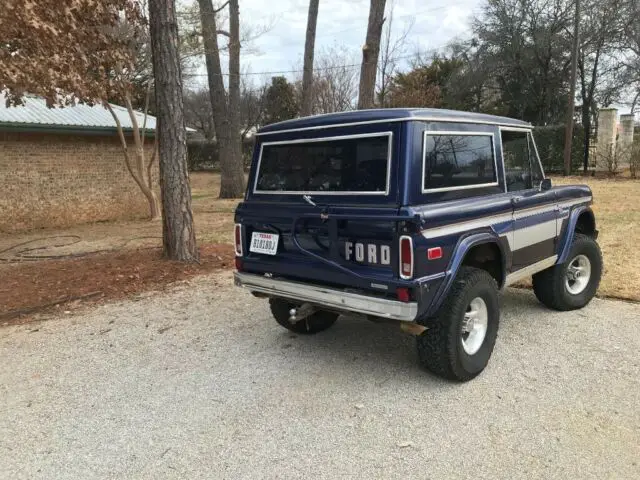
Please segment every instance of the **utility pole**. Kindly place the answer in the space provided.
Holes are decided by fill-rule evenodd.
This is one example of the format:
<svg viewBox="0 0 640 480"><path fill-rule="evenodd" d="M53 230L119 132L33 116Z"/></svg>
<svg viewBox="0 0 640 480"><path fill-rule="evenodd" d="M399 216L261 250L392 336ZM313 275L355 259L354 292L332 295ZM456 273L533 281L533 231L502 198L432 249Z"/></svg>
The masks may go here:
<svg viewBox="0 0 640 480"><path fill-rule="evenodd" d="M575 0L574 36L573 41L572 55L571 72L569 94L565 128L564 164L564 176L571 174L571 164L572 144L574 116L575 102L575 90L577 74L577 63L579 51L579 35L580 13L580 0Z"/></svg>
<svg viewBox="0 0 640 480"><path fill-rule="evenodd" d="M313 112L313 72L314 54L316 33L319 5L319 0L311 0L309 5L308 20L305 44L303 74L301 116L310 116Z"/></svg>

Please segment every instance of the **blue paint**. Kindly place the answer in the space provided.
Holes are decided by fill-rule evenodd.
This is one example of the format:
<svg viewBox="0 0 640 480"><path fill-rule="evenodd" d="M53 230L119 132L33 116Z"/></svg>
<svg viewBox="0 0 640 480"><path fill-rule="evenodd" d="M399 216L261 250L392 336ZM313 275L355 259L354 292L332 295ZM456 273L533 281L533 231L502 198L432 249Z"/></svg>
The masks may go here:
<svg viewBox="0 0 640 480"><path fill-rule="evenodd" d="M558 255L560 264L565 261L578 217L587 208L592 191L585 185L556 187L546 191L536 189L514 192L506 192L500 137L500 126L527 127L525 122L486 115L426 109L393 109L350 112L287 121L263 128L257 138L245 201L238 206L234 220L244 226L244 244L243 269L248 272L264 274L395 299L396 288L405 287L411 290L412 298L419 303L419 317L433 316L444 300L469 250L483 243L495 244L500 252L502 283L508 274L552 255ZM318 192L312 195L317 206L310 205L297 193L262 194L253 192L262 143L375 133L393 132L389 195L329 195ZM425 132L479 132L492 134L494 140L498 185L443 192L422 193L423 136ZM360 243L363 249L371 245L391 245L390 265L365 265L345 257L345 242ZM518 237L518 231L556 220L558 225L554 236L516 251L510 250L515 238L526 244L527 237ZM254 231L278 233L280 237L277 256L249 253L248 244ZM413 241L414 280L400 280L398 243L400 235L410 235ZM429 262L426 252L433 247L442 247L443 257ZM560 203L584 199L584 204L562 208ZM535 213L535 208L550 211Z"/></svg>

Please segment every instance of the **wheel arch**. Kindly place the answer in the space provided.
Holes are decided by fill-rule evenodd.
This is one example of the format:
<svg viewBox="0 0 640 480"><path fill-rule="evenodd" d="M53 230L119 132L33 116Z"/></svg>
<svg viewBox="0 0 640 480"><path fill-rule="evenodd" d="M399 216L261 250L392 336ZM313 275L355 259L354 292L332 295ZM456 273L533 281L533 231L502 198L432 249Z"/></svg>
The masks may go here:
<svg viewBox="0 0 640 480"><path fill-rule="evenodd" d="M570 214L567 227L563 239L561 239L557 263L560 264L566 262L570 249L572 243L576 233L584 234L596 239L597 235L595 216L591 208L587 206L582 206L573 209Z"/></svg>
<svg viewBox="0 0 640 480"><path fill-rule="evenodd" d="M461 267L468 266L482 269L486 271L496 280L499 289L505 285L507 266L507 255L499 236L491 232L482 232L468 235L460 239L455 248L455 252L446 271L446 277L433 300L429 310L431 314L438 309L446 297Z"/></svg>

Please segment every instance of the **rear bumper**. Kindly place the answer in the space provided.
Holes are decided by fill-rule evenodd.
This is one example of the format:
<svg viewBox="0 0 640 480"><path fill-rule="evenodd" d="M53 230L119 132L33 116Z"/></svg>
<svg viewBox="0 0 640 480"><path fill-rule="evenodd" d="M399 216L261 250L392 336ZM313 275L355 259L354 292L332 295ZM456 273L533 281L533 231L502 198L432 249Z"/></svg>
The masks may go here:
<svg viewBox="0 0 640 480"><path fill-rule="evenodd" d="M288 299L301 302L314 304L338 311L351 312L402 321L414 321L418 313L418 302L403 302L379 298L372 296L346 292L338 289L267 277L255 274L236 272L234 276L235 285L246 288L252 292Z"/></svg>

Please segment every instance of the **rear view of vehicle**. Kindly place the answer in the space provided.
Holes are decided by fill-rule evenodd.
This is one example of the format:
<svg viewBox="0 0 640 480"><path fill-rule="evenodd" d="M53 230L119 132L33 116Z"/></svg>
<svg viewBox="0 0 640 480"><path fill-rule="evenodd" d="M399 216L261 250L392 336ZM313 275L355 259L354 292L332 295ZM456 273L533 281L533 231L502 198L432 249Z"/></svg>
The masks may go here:
<svg viewBox="0 0 640 480"><path fill-rule="evenodd" d="M282 133L261 136L257 146L245 201L239 205L236 214L235 238L238 273L235 280L256 294L270 297L271 310L278 323L297 333L316 333L332 325L340 313L345 312L411 322L417 315L417 305L408 288L409 266L404 269L399 255L404 229L416 219L398 215L400 199L398 184L402 168L397 156L402 147L400 143L402 124L384 123L365 127L332 129L292 134Z"/></svg>
<svg viewBox="0 0 640 480"><path fill-rule="evenodd" d="M521 121L488 115L432 109L395 109L352 112L299 119L266 127L258 133L246 196L235 214L236 284L269 300L272 314L280 325L299 334L319 333L333 325L340 314L396 323L417 338L418 358L429 371L448 379L467 381L478 375L487 366L497 339L499 320L498 290L533 275L534 292L542 303L556 310L570 310L586 306L596 293L603 269L590 190L586 185L554 187L541 168L531 125Z"/></svg>

